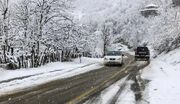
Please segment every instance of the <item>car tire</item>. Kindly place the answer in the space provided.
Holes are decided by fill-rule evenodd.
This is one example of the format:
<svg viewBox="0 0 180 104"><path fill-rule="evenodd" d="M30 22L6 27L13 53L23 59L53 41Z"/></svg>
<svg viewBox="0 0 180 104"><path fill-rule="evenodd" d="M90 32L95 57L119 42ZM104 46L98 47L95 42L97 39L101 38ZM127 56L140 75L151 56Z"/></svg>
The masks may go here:
<svg viewBox="0 0 180 104"><path fill-rule="evenodd" d="M122 66L124 65L124 62L123 62L119 65Z"/></svg>
<svg viewBox="0 0 180 104"><path fill-rule="evenodd" d="M133 59L136 61L137 61L137 58Z"/></svg>

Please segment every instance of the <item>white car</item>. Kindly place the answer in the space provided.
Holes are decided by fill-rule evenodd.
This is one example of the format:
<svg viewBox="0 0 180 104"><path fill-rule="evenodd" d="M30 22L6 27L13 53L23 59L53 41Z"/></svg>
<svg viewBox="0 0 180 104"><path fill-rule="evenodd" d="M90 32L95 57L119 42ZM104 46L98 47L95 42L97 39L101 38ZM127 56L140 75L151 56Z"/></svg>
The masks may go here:
<svg viewBox="0 0 180 104"><path fill-rule="evenodd" d="M107 65L122 65L123 63L123 58L124 54L123 56L122 52L118 51L108 51L106 55L104 57L104 64Z"/></svg>

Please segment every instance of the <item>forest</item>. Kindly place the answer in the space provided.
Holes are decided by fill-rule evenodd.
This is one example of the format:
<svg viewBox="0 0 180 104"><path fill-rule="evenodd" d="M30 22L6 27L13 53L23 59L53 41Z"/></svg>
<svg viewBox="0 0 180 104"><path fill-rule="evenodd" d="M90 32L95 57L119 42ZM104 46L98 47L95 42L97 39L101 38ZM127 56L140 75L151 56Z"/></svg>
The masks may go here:
<svg viewBox="0 0 180 104"><path fill-rule="evenodd" d="M114 44L122 44L127 46L132 49L138 46L147 46L154 51L155 55L160 54L163 52L168 52L180 46L180 35L179 31L180 25L179 20L180 22L179 4L178 0L143 0L134 0L130 3L129 0L116 0L112 2L112 0L105 1L101 0L95 2L97 3L86 6L86 1L74 0L10 0L0 0L0 45L1 43L0 52L0 63L9 65L14 68L18 68L37 67L50 62L63 61L70 61L72 58L82 56L99 57L103 57L106 51ZM157 15L155 16L144 17L140 12L143 8L152 3L157 5ZM101 3L101 6L97 5Z"/></svg>

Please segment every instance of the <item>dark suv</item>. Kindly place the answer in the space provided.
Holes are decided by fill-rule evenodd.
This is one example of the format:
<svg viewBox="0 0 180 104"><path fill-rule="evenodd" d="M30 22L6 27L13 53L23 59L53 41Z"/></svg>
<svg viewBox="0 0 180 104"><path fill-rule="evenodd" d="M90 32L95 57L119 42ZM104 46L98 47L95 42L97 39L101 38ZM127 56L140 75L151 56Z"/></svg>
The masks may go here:
<svg viewBox="0 0 180 104"><path fill-rule="evenodd" d="M150 53L148 48L146 47L137 47L137 49L135 49L135 61L149 61L150 57Z"/></svg>

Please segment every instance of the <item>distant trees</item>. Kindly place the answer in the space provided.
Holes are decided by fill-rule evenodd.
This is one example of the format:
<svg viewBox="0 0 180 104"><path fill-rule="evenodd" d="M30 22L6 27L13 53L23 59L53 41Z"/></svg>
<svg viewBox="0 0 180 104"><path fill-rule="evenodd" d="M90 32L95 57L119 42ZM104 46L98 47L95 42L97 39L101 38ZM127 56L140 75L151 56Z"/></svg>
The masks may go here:
<svg viewBox="0 0 180 104"><path fill-rule="evenodd" d="M15 5L15 9L13 13L13 16L12 25L14 29L15 39L17 42L13 45L17 46L18 44L18 47L22 47L24 51L28 51L28 47L29 49L30 47L31 42L33 42L32 38L33 30L33 23L32 25L33 19L33 12L32 10L33 8L30 3L32 2L29 0L24 0L22 1L17 5Z"/></svg>
<svg viewBox="0 0 180 104"><path fill-rule="evenodd" d="M8 32L10 28L9 24L10 20L8 19L10 19L9 14L10 16L9 0L0 0L0 14L1 12L0 16L0 20L1 24L0 27L0 32L2 33L0 33L2 41L1 46L3 49L3 54L4 60L2 61L7 62L6 57L6 51L8 51L9 53L10 49L10 45L8 39L9 41L9 32Z"/></svg>
<svg viewBox="0 0 180 104"><path fill-rule="evenodd" d="M113 32L112 34L113 30L112 32L113 25L112 21L107 21L102 25L101 29L102 28L101 30L102 34L103 45L103 49L104 55L104 57L107 51L108 51L108 47L110 44L112 38L110 37L113 36Z"/></svg>
<svg viewBox="0 0 180 104"><path fill-rule="evenodd" d="M17 33L22 34L23 32L23 34L24 40L24 42L27 38L31 40L31 41L28 42L35 42L38 55L40 52L40 44L43 45L47 46L50 48L55 40L56 42L59 36L59 38L62 37L64 33L65 34L67 35L71 29L73 24L72 21L73 21L69 14L68 13L68 9L69 7L65 4L68 2L56 0L23 0L21 3L16 5L16 11L14 19L14 27L20 28L17 30L21 30ZM51 41L52 43L52 44L50 43Z"/></svg>
<svg viewBox="0 0 180 104"><path fill-rule="evenodd" d="M2 59L9 60L4 63L8 63L12 60L16 60L19 68L24 67L37 67L46 63L51 62L62 60L69 60L74 52L82 52L87 49L88 31L86 26L80 24L74 20L71 10L71 0L21 0L17 3L11 5L10 9L8 5L10 1L6 0L0 0L0 14L0 35L6 37L4 42L6 47L10 47L11 46L13 54L9 55L9 49L6 51L4 51L4 57L7 56L7 58ZM17 59L12 59L11 55L16 56Z"/></svg>
<svg viewBox="0 0 180 104"><path fill-rule="evenodd" d="M33 68L44 64L50 62L58 61L61 57L61 60L69 60L74 53L83 52L91 52L95 54L95 51L101 52L101 54L105 54L108 49L112 43L116 42L120 43L125 44L132 48L140 45L147 44L151 45L155 49L161 49L160 52L171 49L164 46L174 47L178 47L179 41L179 12L174 9L175 8L163 7L167 10L160 10L161 14L155 17L145 18L139 12L140 8L145 4L144 2L134 5L127 3L127 5L116 7L118 10L111 15L106 18L102 18L101 23L97 20L87 20L88 22L84 24L76 21L72 12L71 0L18 0L18 3L9 6L9 0L0 0L0 36L4 36L3 47L5 45L2 57L6 63L9 59L4 57L16 56L19 66L23 67L27 66L27 59ZM173 0L173 3L177 5L179 2L179 0ZM12 52L14 54L9 54Z"/></svg>
<svg viewBox="0 0 180 104"><path fill-rule="evenodd" d="M180 5L180 0L172 0L173 4L176 5Z"/></svg>
<svg viewBox="0 0 180 104"><path fill-rule="evenodd" d="M4 34L7 38L8 36L8 21L9 23L8 19L9 15L8 17L9 13L9 0L0 0L0 13L2 13L0 17L0 19L2 23L2 27L1 28L3 36Z"/></svg>

